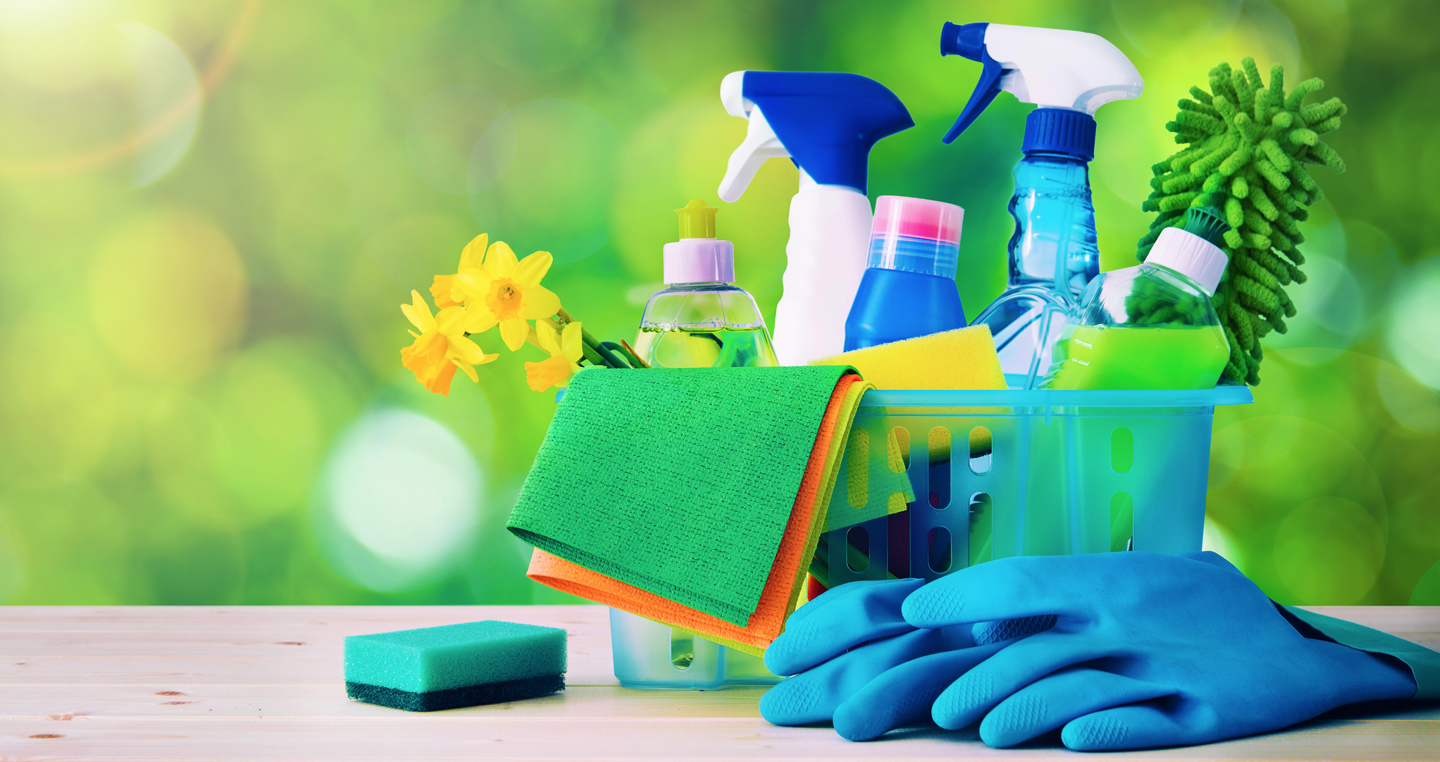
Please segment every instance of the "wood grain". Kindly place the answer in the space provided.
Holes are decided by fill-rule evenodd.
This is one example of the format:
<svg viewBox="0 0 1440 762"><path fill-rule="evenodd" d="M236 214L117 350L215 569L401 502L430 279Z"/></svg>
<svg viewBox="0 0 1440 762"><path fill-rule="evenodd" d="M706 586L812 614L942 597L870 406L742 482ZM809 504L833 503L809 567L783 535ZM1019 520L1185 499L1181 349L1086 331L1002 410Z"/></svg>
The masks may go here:
<svg viewBox="0 0 1440 762"><path fill-rule="evenodd" d="M793 759L1079 759L1050 740L1011 750L991 750L970 731L911 730L889 734L880 742L848 744L827 728L779 728L760 720L756 704L765 689L750 687L708 692L630 690L619 687L611 671L607 610L597 606L549 607L15 607L0 609L0 760L78 759L96 760L243 759L322 760L354 759L621 760L677 759L752 760L760 756ZM570 635L569 687L563 694L535 700L427 714L409 714L345 699L340 652L344 635L480 620L501 619L564 627ZM1349 707L1287 732L1200 747L1125 754L1125 759L1440 759L1440 704L1396 702L1366 707ZM1349 608L1316 609L1434 647L1440 646L1440 608Z"/></svg>

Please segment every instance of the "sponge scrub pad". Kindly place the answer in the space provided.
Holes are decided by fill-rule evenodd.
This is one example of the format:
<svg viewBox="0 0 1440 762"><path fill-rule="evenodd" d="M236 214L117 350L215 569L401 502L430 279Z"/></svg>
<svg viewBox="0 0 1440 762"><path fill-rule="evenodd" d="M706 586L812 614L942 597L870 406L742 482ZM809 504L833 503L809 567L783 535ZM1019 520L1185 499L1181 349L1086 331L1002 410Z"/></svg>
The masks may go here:
<svg viewBox="0 0 1440 762"><path fill-rule="evenodd" d="M988 325L983 324L856 350L833 357L812 361L811 365L849 365L854 367L865 380L881 390L937 390L1006 389L1006 383Z"/></svg>
<svg viewBox="0 0 1440 762"><path fill-rule="evenodd" d="M413 711L429 711L544 696L563 689L566 666L566 632L561 629L492 620L345 638L344 664L347 694L357 700Z"/></svg>

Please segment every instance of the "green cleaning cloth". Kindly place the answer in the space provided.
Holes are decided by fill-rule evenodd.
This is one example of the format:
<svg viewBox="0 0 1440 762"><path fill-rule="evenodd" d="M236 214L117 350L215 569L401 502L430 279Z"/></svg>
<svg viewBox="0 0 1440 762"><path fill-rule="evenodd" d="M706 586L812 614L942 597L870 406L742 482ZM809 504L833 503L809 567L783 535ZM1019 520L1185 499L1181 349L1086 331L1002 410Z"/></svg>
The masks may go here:
<svg viewBox="0 0 1440 762"><path fill-rule="evenodd" d="M588 370L577 373L556 413L506 526L522 540L558 557L742 627L756 609L778 549L832 392L849 366L696 369Z"/></svg>

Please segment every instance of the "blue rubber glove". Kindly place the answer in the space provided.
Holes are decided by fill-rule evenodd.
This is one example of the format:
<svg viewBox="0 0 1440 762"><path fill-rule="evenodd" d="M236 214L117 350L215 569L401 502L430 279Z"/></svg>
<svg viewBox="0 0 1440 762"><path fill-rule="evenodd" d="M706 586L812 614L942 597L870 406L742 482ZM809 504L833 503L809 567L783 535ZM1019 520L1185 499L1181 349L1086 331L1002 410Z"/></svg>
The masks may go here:
<svg viewBox="0 0 1440 762"><path fill-rule="evenodd" d="M932 702L952 682L970 668L998 652L1010 640L1050 626L1055 620L987 623L921 630L907 623L901 614L902 602L925 583L920 579L852 582L833 588L794 612L782 633L765 652L766 667L776 674L795 676L769 690L760 701L761 716L777 726L832 721L837 732L850 740L865 740L904 725L928 724Z"/></svg>
<svg viewBox="0 0 1440 762"><path fill-rule="evenodd" d="M905 620L918 628L946 628L967 623L1048 614L1059 616L1055 628L1014 643L966 672L940 694L931 708L934 722L955 730L981 720L980 738L993 747L1012 746L1062 726L1062 743L1075 750L1114 750L1204 743L1281 729L1351 702L1412 697L1417 686L1408 668L1394 661L1326 641L1304 638L1250 580L1213 552L1179 556L1134 552L1087 555L1007 558L964 569L917 590L902 605Z"/></svg>

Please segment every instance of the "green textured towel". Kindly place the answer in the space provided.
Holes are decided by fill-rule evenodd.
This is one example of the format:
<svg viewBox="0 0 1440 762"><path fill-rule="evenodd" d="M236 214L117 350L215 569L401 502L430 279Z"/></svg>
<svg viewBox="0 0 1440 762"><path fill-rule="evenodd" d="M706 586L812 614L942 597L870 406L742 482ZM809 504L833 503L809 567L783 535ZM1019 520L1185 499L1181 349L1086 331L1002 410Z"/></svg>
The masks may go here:
<svg viewBox="0 0 1440 762"><path fill-rule="evenodd" d="M558 408L507 525L521 539L553 555L742 627L756 609L786 526L828 402L847 366L762 368L586 370L576 375Z"/></svg>

